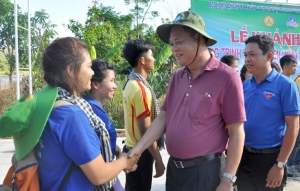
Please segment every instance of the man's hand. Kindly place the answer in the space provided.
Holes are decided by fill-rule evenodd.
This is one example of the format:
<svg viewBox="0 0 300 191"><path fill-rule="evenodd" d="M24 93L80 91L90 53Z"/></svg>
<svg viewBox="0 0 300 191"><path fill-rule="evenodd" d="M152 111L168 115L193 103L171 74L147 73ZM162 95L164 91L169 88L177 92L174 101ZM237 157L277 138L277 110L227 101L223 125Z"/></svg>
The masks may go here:
<svg viewBox="0 0 300 191"><path fill-rule="evenodd" d="M269 170L266 181L267 181L266 186L267 187L271 188L275 188L280 186L283 178L284 172L284 168L280 168L278 167L274 164L270 170Z"/></svg>
<svg viewBox="0 0 300 191"><path fill-rule="evenodd" d="M232 184L233 184L228 178L224 177L223 176L220 184L217 188L216 191L231 191L232 189Z"/></svg>
<svg viewBox="0 0 300 191"><path fill-rule="evenodd" d="M127 174L136 170L138 166L136 163L131 169L124 169L124 172L127 173Z"/></svg>
<svg viewBox="0 0 300 191"><path fill-rule="evenodd" d="M126 170L133 169L136 164L137 164L139 157L136 156L128 157L129 156L125 153L121 153L123 154L120 154L119 158L121 158L125 159L126 165L125 171Z"/></svg>
<svg viewBox="0 0 300 191"><path fill-rule="evenodd" d="M160 161L155 161L155 164L156 174L152 177L156 178L160 177L164 174L165 168L165 167L162 160L158 160Z"/></svg>
<svg viewBox="0 0 300 191"><path fill-rule="evenodd" d="M129 150L127 154L129 158L131 158L135 156L136 157L140 158L140 155L141 157L143 150L139 147L138 143L137 145L133 147L133 148Z"/></svg>

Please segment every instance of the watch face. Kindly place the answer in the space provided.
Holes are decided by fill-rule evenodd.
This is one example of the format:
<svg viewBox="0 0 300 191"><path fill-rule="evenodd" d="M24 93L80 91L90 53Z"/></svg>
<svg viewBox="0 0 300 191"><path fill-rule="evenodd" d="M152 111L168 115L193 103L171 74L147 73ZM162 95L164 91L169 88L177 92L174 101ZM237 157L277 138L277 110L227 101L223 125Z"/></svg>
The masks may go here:
<svg viewBox="0 0 300 191"><path fill-rule="evenodd" d="M284 166L283 162L278 162L278 164L277 164L279 168L283 168Z"/></svg>
<svg viewBox="0 0 300 191"><path fill-rule="evenodd" d="M237 177L235 176L232 177L232 182L235 183L237 179Z"/></svg>

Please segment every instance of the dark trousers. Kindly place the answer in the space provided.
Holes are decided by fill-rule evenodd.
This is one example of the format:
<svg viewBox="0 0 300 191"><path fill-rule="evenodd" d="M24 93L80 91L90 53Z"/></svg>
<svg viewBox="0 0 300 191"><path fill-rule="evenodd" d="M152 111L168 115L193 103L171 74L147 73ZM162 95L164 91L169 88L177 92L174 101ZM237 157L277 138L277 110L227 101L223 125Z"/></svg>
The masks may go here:
<svg viewBox="0 0 300 191"><path fill-rule="evenodd" d="M267 175L269 171L275 163L276 159L277 159L278 153L264 154L252 153L244 149L242 157L237 173L237 179L236 186L237 184L238 191L282 191L284 186L284 184L286 181L287 176L286 167L284 170L284 174L282 182L280 186L281 187L274 188L270 188L266 187L266 183Z"/></svg>
<svg viewBox="0 0 300 191"><path fill-rule="evenodd" d="M150 191L151 189L152 182L153 162L153 158L151 154L148 150L145 150L142 154L137 164L138 166L136 170L136 171L126 174L126 178L125 189L127 191ZM128 150L125 145L123 148L123 152L127 152L130 150Z"/></svg>
<svg viewBox="0 0 300 191"><path fill-rule="evenodd" d="M202 164L186 168L177 168L174 163L170 157L167 166L166 183L166 191L215 191L220 183L221 179L220 169L221 165L221 160L219 157L212 160Z"/></svg>

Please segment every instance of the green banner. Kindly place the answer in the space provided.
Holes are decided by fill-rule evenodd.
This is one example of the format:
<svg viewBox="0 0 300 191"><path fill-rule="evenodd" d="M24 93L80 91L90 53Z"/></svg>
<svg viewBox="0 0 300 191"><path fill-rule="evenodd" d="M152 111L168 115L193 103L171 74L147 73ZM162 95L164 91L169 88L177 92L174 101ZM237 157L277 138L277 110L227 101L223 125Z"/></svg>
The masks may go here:
<svg viewBox="0 0 300 191"><path fill-rule="evenodd" d="M233 1L223 1L191 0L191 11L198 13L203 19L204 19L207 33L218 41L215 45L211 47L215 50L217 59L220 59L223 55L230 54L235 55L239 60L239 65L241 68L244 63L244 54L245 40L252 35L263 34L270 36L274 40L275 46L275 50L274 61L278 63L281 56L288 54L294 56L298 61L297 73L300 74L300 6L295 6L272 4L257 3Z"/></svg>

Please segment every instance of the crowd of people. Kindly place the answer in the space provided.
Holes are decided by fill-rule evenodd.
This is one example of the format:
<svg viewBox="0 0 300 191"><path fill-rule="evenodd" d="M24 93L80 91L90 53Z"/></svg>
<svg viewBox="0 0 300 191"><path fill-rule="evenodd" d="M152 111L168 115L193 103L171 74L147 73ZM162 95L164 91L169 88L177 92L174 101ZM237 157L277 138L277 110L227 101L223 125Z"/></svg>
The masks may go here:
<svg viewBox="0 0 300 191"><path fill-rule="evenodd" d="M296 83L289 78L296 72L297 60L289 54L280 59L281 72L279 65L273 62L274 52L274 41L266 35L253 35L246 40L244 53L245 62L239 73L239 59L233 55L224 55L219 61L210 47L218 42L206 32L204 21L201 16L188 10L178 14L173 23L160 25L157 29L157 35L164 42L170 45L173 54L180 68L174 72L169 84L163 104L159 107L153 87L147 82L148 72L154 69L153 45L149 41L137 39L125 42L122 53L132 68L122 91L124 113L125 145L121 150L116 144L116 131L112 122L102 105L105 99L112 100L116 88L114 66L102 60L91 60L86 44L77 38L70 37L54 40L43 53L42 64L45 82L49 85L39 93L20 99L23 107L37 99L44 103L36 104L33 109L27 111L29 116L36 110L41 111L39 133L34 135L24 129L31 129L31 122L17 129L13 126L8 127L7 122L17 117L8 110L0 119L2 132L13 135L15 146L25 142L15 134L27 134L33 144L27 145L27 151L16 148L17 159L21 160L33 149L39 164L39 173L41 190L150 191L152 182L153 162L155 169L154 178L162 176L166 172L165 191L231 191L233 186L240 191L282 191L288 175L300 176L300 148L299 124L300 106L299 93ZM165 146L170 156L166 168L159 151ZM124 189L116 176L123 170L126 172L126 181ZM77 168L73 170L62 188L61 183L74 162Z"/></svg>

